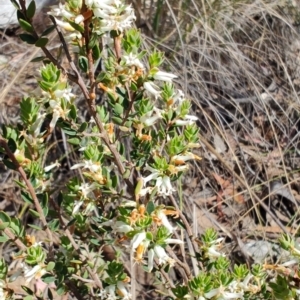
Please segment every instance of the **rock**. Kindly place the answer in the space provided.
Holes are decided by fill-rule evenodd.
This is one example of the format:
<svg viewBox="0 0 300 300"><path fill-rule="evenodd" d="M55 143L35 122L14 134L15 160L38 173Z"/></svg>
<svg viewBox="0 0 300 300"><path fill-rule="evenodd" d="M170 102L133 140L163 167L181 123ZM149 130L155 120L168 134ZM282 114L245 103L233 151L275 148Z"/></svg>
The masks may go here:
<svg viewBox="0 0 300 300"><path fill-rule="evenodd" d="M9 25L17 25L18 23L16 14L16 10L15 8L10 1L11 0L0 0L0 9L1 7L0 14L0 28L4 28ZM53 1L51 0L35 0L37 8L37 11L39 11L44 7L48 5L51 5ZM27 0L27 6L31 2Z"/></svg>

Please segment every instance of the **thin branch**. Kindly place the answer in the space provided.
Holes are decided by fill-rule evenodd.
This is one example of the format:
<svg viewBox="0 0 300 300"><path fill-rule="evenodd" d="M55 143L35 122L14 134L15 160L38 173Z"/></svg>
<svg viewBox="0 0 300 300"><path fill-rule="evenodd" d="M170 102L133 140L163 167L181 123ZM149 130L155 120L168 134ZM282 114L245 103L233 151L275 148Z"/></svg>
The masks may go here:
<svg viewBox="0 0 300 300"><path fill-rule="evenodd" d="M175 199L171 194L169 197L173 206L175 207L179 214L180 219L181 219L185 226L185 228L193 246L195 252L198 253L199 253L199 250L198 245L195 241L195 237L194 236L190 225L183 213L181 211Z"/></svg>
<svg viewBox="0 0 300 300"><path fill-rule="evenodd" d="M89 109L92 116L102 136L102 139L107 147L108 147L114 158L115 163L121 175L123 175L126 171L122 161L122 157L117 150L115 145L110 142L108 134L104 127L104 126L100 119L99 119L93 97L93 93L90 94L83 80L72 59L65 41L60 29L57 25L54 18L50 16L51 19L56 26L57 31L61 41L68 60L71 68L75 75L72 75L72 78L69 77L71 73L65 73L69 78L79 86L88 104ZM130 191L134 191L134 187L129 179L125 178L125 181ZM63 68L56 61L55 65L61 69ZM46 52L44 52L46 55L48 57ZM86 42L88 45L87 41Z"/></svg>
<svg viewBox="0 0 300 300"><path fill-rule="evenodd" d="M34 189L31 183L28 179L26 174L24 170L17 160L14 155L9 148L7 143L5 139L0 135L0 146L3 147L6 153L16 168L25 183L32 198L36 209L38 213L43 226L48 236L50 245L49 252L52 253L53 244L53 240L52 233L48 227L48 225L42 208L37 197Z"/></svg>

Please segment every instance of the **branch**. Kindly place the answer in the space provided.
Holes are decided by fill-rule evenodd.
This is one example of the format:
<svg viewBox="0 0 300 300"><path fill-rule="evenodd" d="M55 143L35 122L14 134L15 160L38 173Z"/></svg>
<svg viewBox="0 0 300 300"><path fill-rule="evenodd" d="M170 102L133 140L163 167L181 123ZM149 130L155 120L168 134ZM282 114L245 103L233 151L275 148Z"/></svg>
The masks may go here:
<svg viewBox="0 0 300 300"><path fill-rule="evenodd" d="M46 230L49 240L50 244L50 248L49 250L51 254L52 252L53 242L52 233L48 227L48 225L41 206L37 197L34 189L31 183L28 179L24 170L13 154L9 148L7 143L5 139L0 135L0 146L3 147L6 153L14 165L24 181L33 200L36 209L39 214L40 219L44 228L42 229Z"/></svg>

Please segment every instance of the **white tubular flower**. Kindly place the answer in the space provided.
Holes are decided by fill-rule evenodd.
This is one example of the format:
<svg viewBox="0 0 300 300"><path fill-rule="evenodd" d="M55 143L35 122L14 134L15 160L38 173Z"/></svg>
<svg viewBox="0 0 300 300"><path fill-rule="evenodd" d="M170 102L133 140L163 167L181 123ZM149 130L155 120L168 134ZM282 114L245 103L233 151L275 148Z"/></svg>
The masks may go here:
<svg viewBox="0 0 300 300"><path fill-rule="evenodd" d="M157 179L159 177L160 173L159 171L149 166L145 166L147 167L144 169L149 170L150 167L151 169L152 174L151 172L151 174L144 178L143 179L143 185L145 186L147 182L151 181L152 180Z"/></svg>
<svg viewBox="0 0 300 300"><path fill-rule="evenodd" d="M65 5L64 5L60 3L59 4L52 7L51 11L46 14L51 15L57 17L63 17L67 19L70 19L75 16L74 15L66 9Z"/></svg>
<svg viewBox="0 0 300 300"><path fill-rule="evenodd" d="M208 253L207 251L208 257L213 258L217 258L221 256L225 257L225 254L223 253L221 253L217 251L220 246L221 242L225 239L224 238L221 238L217 239L213 245L208 248Z"/></svg>
<svg viewBox="0 0 300 300"><path fill-rule="evenodd" d="M54 95L55 95L57 99L63 98L69 102L71 102L71 100L75 98L75 94L71 93L72 88L66 88L62 90L57 89L59 90L54 91Z"/></svg>
<svg viewBox="0 0 300 300"><path fill-rule="evenodd" d="M145 240L146 240L146 232L142 232L137 234L136 234L132 240L131 243L131 247L133 251Z"/></svg>
<svg viewBox="0 0 300 300"><path fill-rule="evenodd" d="M121 7L116 8L112 6L106 5L105 3L101 3L99 6L92 8L95 16L102 19L101 21L101 25L99 28L99 34L107 32L114 30L122 33L124 30L132 27L132 24L135 19L134 11L130 5L125 7L125 10Z"/></svg>
<svg viewBox="0 0 300 300"><path fill-rule="evenodd" d="M83 205L84 201L75 201L74 203L74 207L72 213L72 215L76 215L79 211L80 207Z"/></svg>
<svg viewBox="0 0 300 300"><path fill-rule="evenodd" d="M153 110L147 113L140 118L140 122L144 124L147 127L154 125L158 120L162 118L161 111L159 109L155 109L155 107Z"/></svg>
<svg viewBox="0 0 300 300"><path fill-rule="evenodd" d="M44 168L44 172L46 172L46 173L53 169L57 167L60 167L60 164L57 160L56 162L45 167Z"/></svg>
<svg viewBox="0 0 300 300"><path fill-rule="evenodd" d="M169 177L165 175L161 177L158 177L156 181L156 186L158 189L158 195L162 196L165 198L166 196L170 196L174 191L176 191L172 186L171 184L170 177Z"/></svg>
<svg viewBox="0 0 300 300"><path fill-rule="evenodd" d="M106 292L106 299L109 300L116 300L117 298L116 294L115 293L115 285L111 285L105 288Z"/></svg>
<svg viewBox="0 0 300 300"><path fill-rule="evenodd" d="M32 125L30 129L32 132L33 130L33 136L36 137L40 134L41 127L46 116L46 113L40 114L42 113L38 113L38 116L36 120Z"/></svg>
<svg viewBox="0 0 300 300"><path fill-rule="evenodd" d="M1 299L5 300L6 299L3 288L4 286L4 284L2 280L0 282L0 299L3 300Z"/></svg>
<svg viewBox="0 0 300 300"><path fill-rule="evenodd" d="M190 152L186 152L185 154L174 155L171 159L171 162L175 164L176 165L181 165L185 164L186 161L191 160L195 160L193 159L200 160L202 159L198 156Z"/></svg>
<svg viewBox="0 0 300 300"><path fill-rule="evenodd" d="M171 264L169 265L174 266L175 262L172 258L168 256L164 248L159 245L155 245L154 248L154 252L156 256L158 259L158 263L159 265L164 264Z"/></svg>
<svg viewBox="0 0 300 300"><path fill-rule="evenodd" d="M56 124L60 116L60 114L58 110L55 110L53 113L51 122L50 122L49 126L51 130L52 131Z"/></svg>
<svg viewBox="0 0 300 300"><path fill-rule="evenodd" d="M24 276L26 280L26 283L28 283L33 279L38 279L42 277L43 275L47 273L45 269L42 266L38 265L37 265L32 268L24 264L23 267L24 272Z"/></svg>
<svg viewBox="0 0 300 300"><path fill-rule="evenodd" d="M120 221L115 221L117 222L113 222L112 227L113 231L117 233L127 233L131 231L133 231L133 227L132 227L124 222ZM101 225L103 225L102 223Z"/></svg>
<svg viewBox="0 0 300 300"><path fill-rule="evenodd" d="M186 115L183 120L181 119L176 120L175 123L176 125L181 126L191 125L195 123L198 119L196 116L188 115Z"/></svg>
<svg viewBox="0 0 300 300"><path fill-rule="evenodd" d="M84 169L90 169L88 170L94 173L95 173L101 170L101 165L90 160L83 160L83 162L81 163L76 164L71 167L71 170L77 169L82 167Z"/></svg>
<svg viewBox="0 0 300 300"><path fill-rule="evenodd" d="M142 188L138 194L141 198L142 197L149 193L151 193L153 189L153 187L145 187L147 188Z"/></svg>
<svg viewBox="0 0 300 300"><path fill-rule="evenodd" d="M167 82L171 82L174 78L177 78L177 76L173 74L165 72L159 71L158 72L153 75L155 76L153 76L155 80L159 80Z"/></svg>
<svg viewBox="0 0 300 300"><path fill-rule="evenodd" d="M123 300L129 300L133 297L131 295L126 288L125 284L123 282L119 281L117 283L117 294L122 297Z"/></svg>
<svg viewBox="0 0 300 300"><path fill-rule="evenodd" d="M84 16L80 14L80 15L77 16L74 21L76 24L79 24L84 21Z"/></svg>
<svg viewBox="0 0 300 300"><path fill-rule="evenodd" d="M144 82L143 86L145 89L147 91L156 98L158 98L161 92L159 91L159 87L152 82Z"/></svg>
<svg viewBox="0 0 300 300"><path fill-rule="evenodd" d="M51 130L52 129L54 128L59 118L65 119L67 114L68 114L69 110L65 110L61 107L60 103L54 100L50 100L49 102L50 108L49 106L49 111L53 113L51 122L49 126Z"/></svg>
<svg viewBox="0 0 300 300"><path fill-rule="evenodd" d="M135 66L141 69L144 69L144 65L141 62L137 57L138 56L132 53L128 54L130 55L124 55L123 57L124 63L125 61L126 66Z"/></svg>
<svg viewBox="0 0 300 300"><path fill-rule="evenodd" d="M161 223L169 232L169 233L173 233L175 229L171 224L168 219L164 212L164 210L159 210L157 214L157 216Z"/></svg>
<svg viewBox="0 0 300 300"><path fill-rule="evenodd" d="M222 286L219 287L214 289L213 289L204 295L205 297L209 299L214 298L222 300L229 299L238 299L243 298L243 293L239 293L229 292L225 291L226 287Z"/></svg>
<svg viewBox="0 0 300 300"><path fill-rule="evenodd" d="M107 295L107 291L105 289L103 289L99 291L101 292L96 296L100 297L101 300L106 299Z"/></svg>
<svg viewBox="0 0 300 300"><path fill-rule="evenodd" d="M154 248L149 250L148 253L148 271L151 272L153 268L154 263L154 259L155 257L158 258L158 264L161 265L168 264L172 267L174 266L175 262L175 260L168 256L165 250L159 245L155 245Z"/></svg>
<svg viewBox="0 0 300 300"><path fill-rule="evenodd" d="M60 27L66 30L67 31L75 31L75 30L68 22L62 21L56 18L55 17L56 24Z"/></svg>
<svg viewBox="0 0 300 300"><path fill-rule="evenodd" d="M164 242L168 244L184 244L184 242L183 241L178 239L174 239L168 238L167 240L166 238Z"/></svg>
<svg viewBox="0 0 300 300"><path fill-rule="evenodd" d="M79 188L79 191L81 191L82 196L85 200L87 198L89 193L98 188L97 184L94 181L92 184L84 183L81 184Z"/></svg>

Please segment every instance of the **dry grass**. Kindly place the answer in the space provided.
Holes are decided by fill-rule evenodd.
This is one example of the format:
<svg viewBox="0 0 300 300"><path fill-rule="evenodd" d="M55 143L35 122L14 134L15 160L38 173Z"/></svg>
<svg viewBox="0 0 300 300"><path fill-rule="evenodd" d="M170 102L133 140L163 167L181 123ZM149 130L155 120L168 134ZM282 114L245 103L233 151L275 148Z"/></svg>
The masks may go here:
<svg viewBox="0 0 300 300"><path fill-rule="evenodd" d="M139 14L137 26L141 28L147 37L147 47L159 46L166 54L166 68L179 75L178 83L193 101L195 113L199 117L202 145L201 152L203 159L193 170L183 186L184 203L194 229L201 233L208 226L213 226L235 243L235 236L244 243L254 239L274 239L283 231L282 227L293 234L297 234L299 221L300 182L299 177L300 164L299 157L299 80L300 66L299 8L296 2L286 1L157 1L138 1L132 1Z"/></svg>

